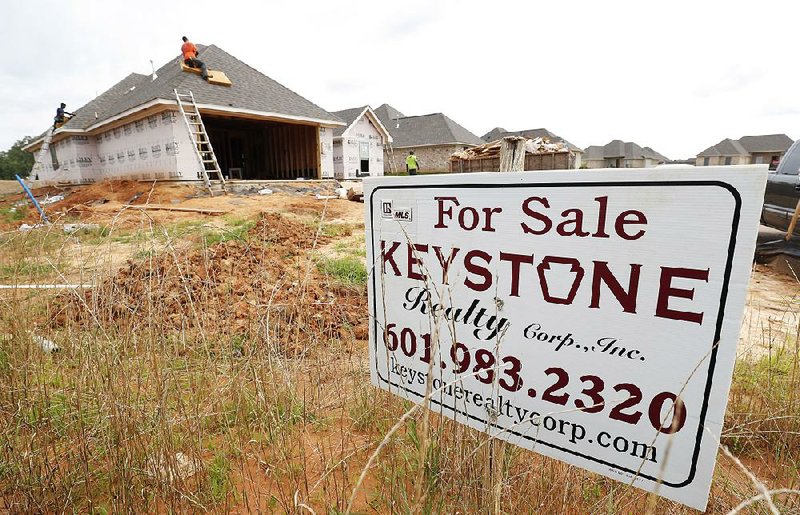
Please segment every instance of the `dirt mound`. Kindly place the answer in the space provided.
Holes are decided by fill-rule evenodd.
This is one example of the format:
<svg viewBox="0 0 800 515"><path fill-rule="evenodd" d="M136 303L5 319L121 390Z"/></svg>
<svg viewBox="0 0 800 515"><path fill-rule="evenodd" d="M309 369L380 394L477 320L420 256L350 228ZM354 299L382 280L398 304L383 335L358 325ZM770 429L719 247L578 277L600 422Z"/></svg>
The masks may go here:
<svg viewBox="0 0 800 515"><path fill-rule="evenodd" d="M358 339L366 338L367 324L366 294L363 289L342 285L321 274L309 255L317 234L313 228L286 219L276 214L264 214L245 239L224 241L206 248L194 248L183 251L174 250L139 262L130 261L114 276L86 293L83 298L63 296L64 306L54 318L54 325L62 326L73 320L84 326L116 327L125 332L163 331L167 332L198 331L207 337L246 337L279 346L286 351L304 348L310 343L354 334ZM323 245L328 238L320 237L316 244Z"/></svg>
<svg viewBox="0 0 800 515"><path fill-rule="evenodd" d="M83 205L90 205L105 202L115 202L121 204L136 204L168 202L172 200L197 194L197 187L193 185L188 185L152 183L127 180L109 180L75 188L56 206L60 209L67 209L74 206Z"/></svg>

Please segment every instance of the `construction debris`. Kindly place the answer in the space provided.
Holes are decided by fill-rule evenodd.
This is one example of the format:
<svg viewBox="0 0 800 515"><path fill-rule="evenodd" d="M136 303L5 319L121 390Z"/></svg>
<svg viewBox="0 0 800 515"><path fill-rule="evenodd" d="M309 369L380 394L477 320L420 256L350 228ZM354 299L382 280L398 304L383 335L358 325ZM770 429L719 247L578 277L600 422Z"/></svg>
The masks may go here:
<svg viewBox="0 0 800 515"><path fill-rule="evenodd" d="M46 353L52 353L57 352L61 349L56 343L50 340L43 337L37 335L33 335L32 338L35 343Z"/></svg>
<svg viewBox="0 0 800 515"><path fill-rule="evenodd" d="M48 196L39 203L42 205L46 205L55 203L64 200L65 197L62 195L55 195L53 196Z"/></svg>
<svg viewBox="0 0 800 515"><path fill-rule="evenodd" d="M72 234L81 230L86 232L99 229L99 224L89 223L91 224L79 223L72 224L64 224L63 228L64 234Z"/></svg>
<svg viewBox="0 0 800 515"><path fill-rule="evenodd" d="M177 452L172 460L167 459L163 459L158 464L159 478L163 478L171 482L179 480L186 480L197 472L199 468L197 464L188 456L181 452Z"/></svg>
<svg viewBox="0 0 800 515"><path fill-rule="evenodd" d="M502 140L498 140L478 146L469 148L455 153L450 158L465 159L469 159L493 157L499 157L500 153ZM545 138L538 137L531 139L526 137L524 145L526 153L533 154L566 153L570 152L569 148L563 143L551 143Z"/></svg>
<svg viewBox="0 0 800 515"><path fill-rule="evenodd" d="M524 139L524 147L525 151L524 170L545 170L573 168L575 156L564 142L552 143L545 138L538 137L534 138L512 137ZM465 172L498 171L500 167L502 140L497 140L476 147L472 147L455 153L450 157L449 164L450 172L458 173Z"/></svg>
<svg viewBox="0 0 800 515"><path fill-rule="evenodd" d="M122 208L144 210L162 210L171 211L190 212L213 215L225 214L229 212L228 210L211 209L203 208L185 208L172 206L151 204L143 205L135 205L125 204Z"/></svg>
<svg viewBox="0 0 800 515"><path fill-rule="evenodd" d="M360 181L343 181L340 183L342 189L346 189L346 199L353 201L363 201L363 183Z"/></svg>
<svg viewBox="0 0 800 515"><path fill-rule="evenodd" d="M17 229L21 232L28 232L32 230L44 227L47 227L47 224L38 223L36 224L31 225L26 223L24 223Z"/></svg>

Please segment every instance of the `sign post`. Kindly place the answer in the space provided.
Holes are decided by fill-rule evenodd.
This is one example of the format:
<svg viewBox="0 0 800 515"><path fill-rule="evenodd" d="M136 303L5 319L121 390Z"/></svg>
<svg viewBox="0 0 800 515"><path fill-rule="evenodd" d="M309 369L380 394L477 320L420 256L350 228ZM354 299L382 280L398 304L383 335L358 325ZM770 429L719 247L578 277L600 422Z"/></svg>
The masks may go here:
<svg viewBox="0 0 800 515"><path fill-rule="evenodd" d="M629 169L580 172L526 172L366 179L365 186L369 280L371 381L378 386L492 436L703 510L706 506L731 379L766 177L766 166L726 167L678 170Z"/></svg>

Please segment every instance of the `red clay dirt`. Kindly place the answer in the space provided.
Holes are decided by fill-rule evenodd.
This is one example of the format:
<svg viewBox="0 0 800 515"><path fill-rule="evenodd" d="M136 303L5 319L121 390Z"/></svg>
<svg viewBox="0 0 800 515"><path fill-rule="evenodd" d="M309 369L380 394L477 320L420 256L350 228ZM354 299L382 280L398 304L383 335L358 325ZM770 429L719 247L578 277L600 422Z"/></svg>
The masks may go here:
<svg viewBox="0 0 800 515"><path fill-rule="evenodd" d="M63 307L53 318L54 325L63 325L74 319L90 327L97 323L133 331L156 328L160 331L200 331L207 336L228 336L261 335L280 343L284 351L306 346L309 342L354 335L358 340L367 338L366 297L365 289L345 286L321 274L307 253L315 246L329 241L306 225L288 220L278 214L264 213L245 241L229 240L205 248L175 249L143 261L130 261L114 276L104 281L80 298L64 294ZM160 318L154 321L152 313L157 313Z"/></svg>

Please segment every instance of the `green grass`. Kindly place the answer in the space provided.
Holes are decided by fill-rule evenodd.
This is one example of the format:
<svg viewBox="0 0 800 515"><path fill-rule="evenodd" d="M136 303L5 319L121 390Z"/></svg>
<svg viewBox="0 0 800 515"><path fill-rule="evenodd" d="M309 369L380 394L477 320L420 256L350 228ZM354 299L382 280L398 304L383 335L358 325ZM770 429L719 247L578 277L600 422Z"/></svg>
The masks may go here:
<svg viewBox="0 0 800 515"><path fill-rule="evenodd" d="M726 419L726 429L723 435L723 442L735 452L758 456L764 451L796 463L800 458L800 358L790 345L778 347L755 363L738 362L735 369Z"/></svg>
<svg viewBox="0 0 800 515"><path fill-rule="evenodd" d="M350 236L353 231L353 226L350 224L333 224L327 223L322 226L321 234L328 237L335 237Z"/></svg>
<svg viewBox="0 0 800 515"><path fill-rule="evenodd" d="M33 263L26 261L20 261L10 265L0 265L0 279L4 280L17 278L18 279L29 278L31 279L38 278L49 275L53 272L53 267L48 264Z"/></svg>
<svg viewBox="0 0 800 515"><path fill-rule="evenodd" d="M156 256L157 252L153 249L146 249L142 250L138 250L132 257L134 260L145 260L150 259Z"/></svg>
<svg viewBox="0 0 800 515"><path fill-rule="evenodd" d="M213 501L220 502L224 500L230 488L230 463L222 454L217 454L207 468L210 493Z"/></svg>
<svg viewBox="0 0 800 515"><path fill-rule="evenodd" d="M110 227L103 225L97 227L83 228L71 234L72 237L77 238L84 244L100 244L106 242L108 237L113 233ZM119 237L116 233L114 236Z"/></svg>
<svg viewBox="0 0 800 515"><path fill-rule="evenodd" d="M363 232L353 237L336 243L333 248L337 253L362 258L366 257L366 251Z"/></svg>
<svg viewBox="0 0 800 515"><path fill-rule="evenodd" d="M211 231L206 229L203 233L203 241L206 247L219 243L231 240L246 241L248 233L256 224L255 220L237 219L228 221L227 227L217 230Z"/></svg>
<svg viewBox="0 0 800 515"><path fill-rule="evenodd" d="M6 208L0 209L0 219L8 223L18 222L25 218L27 209L24 207L10 207Z"/></svg>
<svg viewBox="0 0 800 515"><path fill-rule="evenodd" d="M365 285L368 277L368 272L362 260L354 257L346 257L331 259L324 259L319 262L318 266L321 272L332 277L341 282L348 285Z"/></svg>

